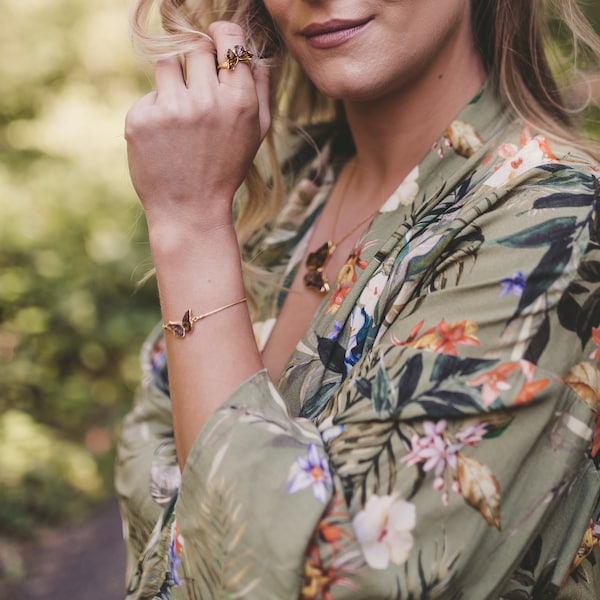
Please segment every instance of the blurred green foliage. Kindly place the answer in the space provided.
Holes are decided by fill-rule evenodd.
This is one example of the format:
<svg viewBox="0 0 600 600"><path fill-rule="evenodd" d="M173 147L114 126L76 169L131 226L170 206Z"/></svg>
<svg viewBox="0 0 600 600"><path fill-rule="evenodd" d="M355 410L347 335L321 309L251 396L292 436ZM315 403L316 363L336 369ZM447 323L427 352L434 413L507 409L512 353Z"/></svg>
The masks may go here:
<svg viewBox="0 0 600 600"><path fill-rule="evenodd" d="M137 289L136 283L151 266L142 214L128 180L122 128L126 109L151 86L147 70L134 60L127 36L128 0L0 0L0 36L3 42L0 57L0 303L0 534L19 535L34 531L38 525L80 516L93 502L112 493L113 450L120 419L129 406L139 376L138 347L159 316L155 286L152 281ZM600 111L590 112L590 126L600 135ZM588 3L590 15L600 25L600 7L596 1Z"/></svg>
<svg viewBox="0 0 600 600"><path fill-rule="evenodd" d="M0 533L21 534L34 530L37 524L77 516L93 501L112 493L113 448L119 421L129 405L139 374L137 353L144 336L159 317L154 283L150 282L138 290L136 283L151 266L142 215L128 180L123 125L126 109L151 85L146 73L132 56L127 30L128 0L29 0L20 3L0 0L2 52L0 56L0 295ZM84 485L83 479L69 476L69 464L86 456L93 471ZM15 444L15 422L27 443ZM5 463L22 465L19 471L7 470Z"/></svg>

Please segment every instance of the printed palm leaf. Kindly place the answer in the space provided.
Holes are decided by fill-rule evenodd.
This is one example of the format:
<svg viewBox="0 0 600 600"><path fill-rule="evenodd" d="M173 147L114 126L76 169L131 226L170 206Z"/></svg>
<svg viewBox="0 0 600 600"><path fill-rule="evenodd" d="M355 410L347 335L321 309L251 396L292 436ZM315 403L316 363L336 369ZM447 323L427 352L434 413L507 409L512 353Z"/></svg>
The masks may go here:
<svg viewBox="0 0 600 600"><path fill-rule="evenodd" d="M372 400L374 410L379 417L396 416L408 402L414 400L414 393L422 373L423 368L421 355L417 354L405 362L400 363L401 367L398 373L394 373L393 380L389 375L383 359L377 368L374 377L371 381L365 377L357 378L355 385L362 395Z"/></svg>
<svg viewBox="0 0 600 600"><path fill-rule="evenodd" d="M479 373L488 371L497 364L497 360L465 358L444 354L436 354L429 376L429 386L423 379L423 354L419 352L405 361L390 358L386 360L392 365L389 369L385 366L387 353L381 357L373 372L360 374L355 380L355 386L362 395L372 401L374 410L378 417L399 416L408 408L417 415L424 416L434 419L458 417L482 412L478 394L473 388L466 385L465 378L471 378Z"/></svg>
<svg viewBox="0 0 600 600"><path fill-rule="evenodd" d="M396 457L393 445L393 439L397 428L393 421L367 421L355 424L345 425L342 433L331 441L328 447L328 452L333 470L342 478L346 500L349 504L358 492L362 503L366 503L368 490L376 490L382 494L389 494L393 491L397 475Z"/></svg>
<svg viewBox="0 0 600 600"><path fill-rule="evenodd" d="M558 217L548 221L538 224L512 235L497 239L496 243L511 248L532 248L547 247L546 251L534 269L529 273L517 308L510 321L517 319L532 304L549 289L562 274L571 257L573 243L576 234L581 228L575 217Z"/></svg>
<svg viewBox="0 0 600 600"><path fill-rule="evenodd" d="M428 563L424 564L422 550L418 554L418 558L415 573L415 565L408 561L404 566L407 595L403 597L399 592L396 597L408 600L417 600L427 598L443 598L447 600L459 600L464 597L464 592L456 578L456 574L453 568L460 555L459 551L452 556L448 556L447 539L446 534L444 534L442 542L434 544L433 554L429 559ZM398 591L402 588L399 580L398 581Z"/></svg>
<svg viewBox="0 0 600 600"><path fill-rule="evenodd" d="M242 551L238 549L245 530L245 524L240 522L238 518L240 507L234 499L234 484L227 486L223 480L212 481L205 494L194 517L194 540L186 540L185 555L191 569L198 579L199 598L243 598L260 582L254 575L254 563L251 550L247 549Z"/></svg>
<svg viewBox="0 0 600 600"><path fill-rule="evenodd" d="M174 584L170 571L169 559L168 555L171 542L171 528L175 518L174 508L177 496L175 495L171 500L153 529L152 534L139 558L137 569L130 578L126 593L127 598L139 600L170 600L171 596L170 589Z"/></svg>
<svg viewBox="0 0 600 600"><path fill-rule="evenodd" d="M600 326L600 260L592 259L581 263L578 269L578 277L588 285L584 285L580 282L572 282L561 299L558 306L558 315L562 326L569 330L577 333L583 348L589 341L594 327ZM577 298L582 293L586 299L581 305ZM600 259L600 250L595 252L596 258Z"/></svg>
<svg viewBox="0 0 600 600"><path fill-rule="evenodd" d="M460 418L470 414L478 414L482 411L478 392L473 388L466 385L465 378L471 378L481 372L485 372L497 364L496 360L465 358L444 354L438 354L431 369L429 380L433 385L421 390L409 401L419 407L425 416L434 420L445 418Z"/></svg>
<svg viewBox="0 0 600 600"><path fill-rule="evenodd" d="M462 233L453 239L444 253L440 262L435 265L435 269L431 276L431 283L425 281L420 290L425 284L430 285L433 290L437 290L446 288L449 276L453 271L449 268L454 266L454 280L453 285L458 285L464 270L465 261L477 262L477 252L480 247L484 243L485 239L479 227L472 227L467 231Z"/></svg>
<svg viewBox="0 0 600 600"><path fill-rule="evenodd" d="M534 206L537 208L556 208L560 206L582 206L578 202L582 201L582 197L587 190L588 199L587 203L582 205L591 205L591 200L588 195L593 195L596 190L597 182L597 178L583 170L573 168L563 164L554 164L551 163L537 167L540 172L550 173L550 176L541 177L537 185L548 186L554 189L566 188L569 191L565 193L557 192L548 196L543 197L537 200ZM567 196L574 199L569 202ZM564 197L560 202L558 196ZM574 192L578 188L582 191ZM546 200L555 196L553 200Z"/></svg>

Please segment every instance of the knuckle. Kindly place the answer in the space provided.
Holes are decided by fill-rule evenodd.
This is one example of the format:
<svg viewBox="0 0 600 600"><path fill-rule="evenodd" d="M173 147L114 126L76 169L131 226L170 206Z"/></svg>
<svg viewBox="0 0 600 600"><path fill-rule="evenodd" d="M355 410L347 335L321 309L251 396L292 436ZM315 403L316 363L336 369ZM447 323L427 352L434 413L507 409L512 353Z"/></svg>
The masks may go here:
<svg viewBox="0 0 600 600"><path fill-rule="evenodd" d="M243 29L237 24L232 22L226 21L219 21L212 24L211 28L214 34L221 35L225 37L232 38L239 40L242 35L243 37Z"/></svg>
<svg viewBox="0 0 600 600"><path fill-rule="evenodd" d="M127 113L125 118L124 131L125 139L129 141L139 137L143 131L145 122L139 113L139 111L132 108Z"/></svg>
<svg viewBox="0 0 600 600"><path fill-rule="evenodd" d="M255 98L254 99L245 89L233 89L230 94L230 100L233 110L235 110L238 115L242 117L255 117L258 113L258 105Z"/></svg>

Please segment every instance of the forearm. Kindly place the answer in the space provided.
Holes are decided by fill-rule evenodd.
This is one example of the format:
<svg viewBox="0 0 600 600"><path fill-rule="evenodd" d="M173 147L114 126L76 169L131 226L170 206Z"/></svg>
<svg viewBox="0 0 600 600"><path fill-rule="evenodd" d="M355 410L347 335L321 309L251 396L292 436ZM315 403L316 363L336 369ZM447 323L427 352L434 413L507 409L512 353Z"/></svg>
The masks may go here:
<svg viewBox="0 0 600 600"><path fill-rule="evenodd" d="M174 430L179 463L183 467L192 445L204 423L228 395L250 376L262 368L262 360L256 345L246 304L241 302L196 323L183 340L167 332L166 339ZM163 321L179 321L189 308L196 316L224 306L245 297L238 243L233 227L228 225L200 232L188 228L172 234L163 227L150 227L150 238L157 273Z"/></svg>
<svg viewBox="0 0 600 600"><path fill-rule="evenodd" d="M238 245L231 219L231 200L244 179L270 124L268 69L246 63L235 69L215 69L215 55L224 57L229 49L245 43L242 29L233 23L216 22L209 29L213 42L202 37L184 56L185 70L179 57L172 57L156 62L156 90L140 99L128 112L125 129L131 178L146 213L152 251L157 275L164 321L180 321L188 309L199 316L245 297ZM240 303L199 321L183 339L168 334L166 338L175 435L179 463L183 467L192 444L207 418L230 392L263 365L256 346L246 306Z"/></svg>

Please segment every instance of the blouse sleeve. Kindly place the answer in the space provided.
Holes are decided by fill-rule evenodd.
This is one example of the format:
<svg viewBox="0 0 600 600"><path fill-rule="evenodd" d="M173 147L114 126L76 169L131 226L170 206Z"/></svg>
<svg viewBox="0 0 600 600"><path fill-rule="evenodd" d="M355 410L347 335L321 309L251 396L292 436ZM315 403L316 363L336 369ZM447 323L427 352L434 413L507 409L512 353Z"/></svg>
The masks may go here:
<svg viewBox="0 0 600 600"><path fill-rule="evenodd" d="M363 598L556 598L566 576L581 566L597 542L597 528L591 520L598 500L600 482L594 458L599 445L593 438L599 397L600 322L600 250L595 213L581 209L584 200L554 196L552 208L517 216L513 206L474 220L430 277L431 285L417 293L401 311L388 306L386 331L356 362L323 412L313 421L290 417L281 397L264 370L246 381L219 408L200 433L185 466L178 498L168 507L142 557L129 595L136 598L358 599ZM588 535L589 551L579 548L583 534ZM490 236L484 243L477 235L483 226Z"/></svg>

